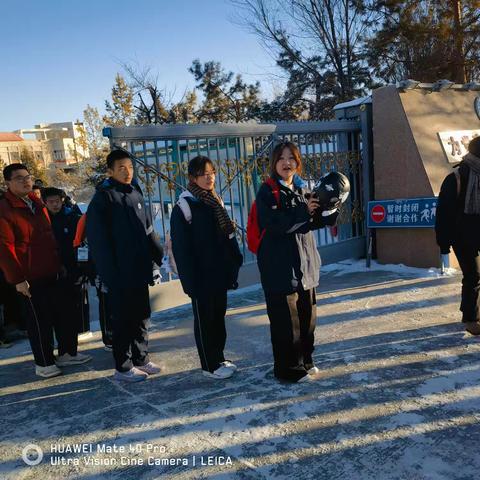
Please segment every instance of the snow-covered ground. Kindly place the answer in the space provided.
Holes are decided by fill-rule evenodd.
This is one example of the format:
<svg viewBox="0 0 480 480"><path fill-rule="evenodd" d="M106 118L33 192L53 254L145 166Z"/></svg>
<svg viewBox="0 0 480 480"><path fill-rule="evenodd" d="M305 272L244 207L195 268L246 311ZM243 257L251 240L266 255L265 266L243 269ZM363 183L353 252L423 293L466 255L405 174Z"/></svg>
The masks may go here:
<svg viewBox="0 0 480 480"><path fill-rule="evenodd" d="M379 264L375 261L371 261L371 265L367 268L365 260L345 260L337 263L322 266L321 271L323 273L335 272L335 276L345 275L351 273L385 272L396 273L400 275L409 275L420 278L425 277L425 278L432 277L451 276L459 273L455 268L446 268L443 274L441 272L439 268L431 268L427 269L421 268L409 267L402 264L392 265Z"/></svg>
<svg viewBox="0 0 480 480"><path fill-rule="evenodd" d="M240 367L235 376L224 382L201 377L192 331L192 316L188 307L155 314L151 329L152 358L165 364L165 372L137 385L119 385L111 379L111 354L104 351L98 334L80 348L94 355L93 363L66 370L64 376L42 381L34 376L26 342L0 352L0 425L3 431L0 446L0 479L152 479L236 478L335 479L477 479L480 465L475 449L480 439L480 341L464 334L458 313L460 278L454 271L443 277L436 271L373 264L367 271L364 262L346 262L322 268L322 278L317 298L318 309L315 360L321 371L316 382L293 385L280 383L273 378L270 337L262 291L256 286L233 293L229 298L227 355ZM32 443L43 449L44 457L39 466L27 467L21 458L23 447ZM75 453L54 453L65 446L82 443L93 452ZM105 446L118 449L111 453L101 451Z"/></svg>

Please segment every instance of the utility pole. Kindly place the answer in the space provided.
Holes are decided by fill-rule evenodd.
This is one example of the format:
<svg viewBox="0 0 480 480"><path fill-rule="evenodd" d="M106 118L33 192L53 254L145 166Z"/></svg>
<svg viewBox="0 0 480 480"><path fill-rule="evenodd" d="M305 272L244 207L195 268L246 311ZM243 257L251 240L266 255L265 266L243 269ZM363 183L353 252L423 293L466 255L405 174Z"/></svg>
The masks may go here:
<svg viewBox="0 0 480 480"><path fill-rule="evenodd" d="M452 59L452 81L459 83L466 83L466 77L464 45L464 35L462 23L462 9L461 0L451 0L453 13L454 23L453 35L454 37L454 49Z"/></svg>

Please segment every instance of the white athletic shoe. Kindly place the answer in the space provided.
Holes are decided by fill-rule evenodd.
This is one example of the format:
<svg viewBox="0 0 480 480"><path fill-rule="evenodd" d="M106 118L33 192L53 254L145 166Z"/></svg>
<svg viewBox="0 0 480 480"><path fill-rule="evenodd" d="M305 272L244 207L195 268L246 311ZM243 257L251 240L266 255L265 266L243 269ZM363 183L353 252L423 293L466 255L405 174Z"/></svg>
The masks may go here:
<svg viewBox="0 0 480 480"><path fill-rule="evenodd" d="M121 372L116 370L114 374L114 379L119 381L132 382L137 382L142 381L147 379L148 374L142 371L135 367L132 367L129 371L125 372Z"/></svg>
<svg viewBox="0 0 480 480"><path fill-rule="evenodd" d="M135 366L135 368L144 372L150 375L159 373L162 371L162 367L150 361L146 364L142 366Z"/></svg>
<svg viewBox="0 0 480 480"><path fill-rule="evenodd" d="M78 343L83 343L88 341L93 337L93 333L91 331L87 331L80 334L78 334Z"/></svg>
<svg viewBox="0 0 480 480"><path fill-rule="evenodd" d="M315 377L309 374L306 375L298 380L297 383L304 383L311 382L315 381Z"/></svg>
<svg viewBox="0 0 480 480"><path fill-rule="evenodd" d="M320 373L320 369L314 365L315 366L311 367L308 371L307 369L308 374L313 375Z"/></svg>
<svg viewBox="0 0 480 480"><path fill-rule="evenodd" d="M36 375L41 377L48 378L54 377L62 374L62 370L61 370L56 366L58 365L52 364L54 365L44 366L40 366L36 365L35 367L35 371Z"/></svg>
<svg viewBox="0 0 480 480"><path fill-rule="evenodd" d="M82 364L88 362L93 358L89 355L82 354L77 352L77 355L73 356L67 353L57 357L55 361L57 366L66 366Z"/></svg>
<svg viewBox="0 0 480 480"><path fill-rule="evenodd" d="M207 371L203 370L203 375L210 378L221 379L226 379L230 377L234 374L234 370L223 365L222 365L217 369L213 372L214 373Z"/></svg>
<svg viewBox="0 0 480 480"><path fill-rule="evenodd" d="M221 365L234 371L234 372L237 371L237 366L232 362L228 360L225 360L225 361L221 363Z"/></svg>

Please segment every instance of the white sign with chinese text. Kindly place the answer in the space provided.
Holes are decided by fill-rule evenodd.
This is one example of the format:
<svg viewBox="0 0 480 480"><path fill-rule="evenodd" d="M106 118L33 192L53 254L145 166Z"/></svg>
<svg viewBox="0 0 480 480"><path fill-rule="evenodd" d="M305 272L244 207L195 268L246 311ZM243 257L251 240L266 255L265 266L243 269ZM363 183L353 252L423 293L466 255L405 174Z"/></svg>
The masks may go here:
<svg viewBox="0 0 480 480"><path fill-rule="evenodd" d="M461 161L463 157L468 151L468 145L472 139L480 135L480 130L462 130L464 131L459 131L437 132L445 154L449 163L457 163Z"/></svg>

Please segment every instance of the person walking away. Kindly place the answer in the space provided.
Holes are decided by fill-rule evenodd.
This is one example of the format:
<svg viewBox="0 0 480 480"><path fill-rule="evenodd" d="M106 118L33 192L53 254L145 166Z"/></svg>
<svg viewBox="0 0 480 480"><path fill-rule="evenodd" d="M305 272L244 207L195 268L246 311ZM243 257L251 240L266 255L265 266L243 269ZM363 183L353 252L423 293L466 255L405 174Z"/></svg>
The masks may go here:
<svg viewBox="0 0 480 480"><path fill-rule="evenodd" d="M480 286L480 136L470 140L467 153L457 167L456 171L445 178L441 186L436 213L436 223L435 227L436 239L442 255L447 255L453 249L463 274L460 310L462 314L462 320L466 331L473 335L480 335L480 312L479 308Z"/></svg>

